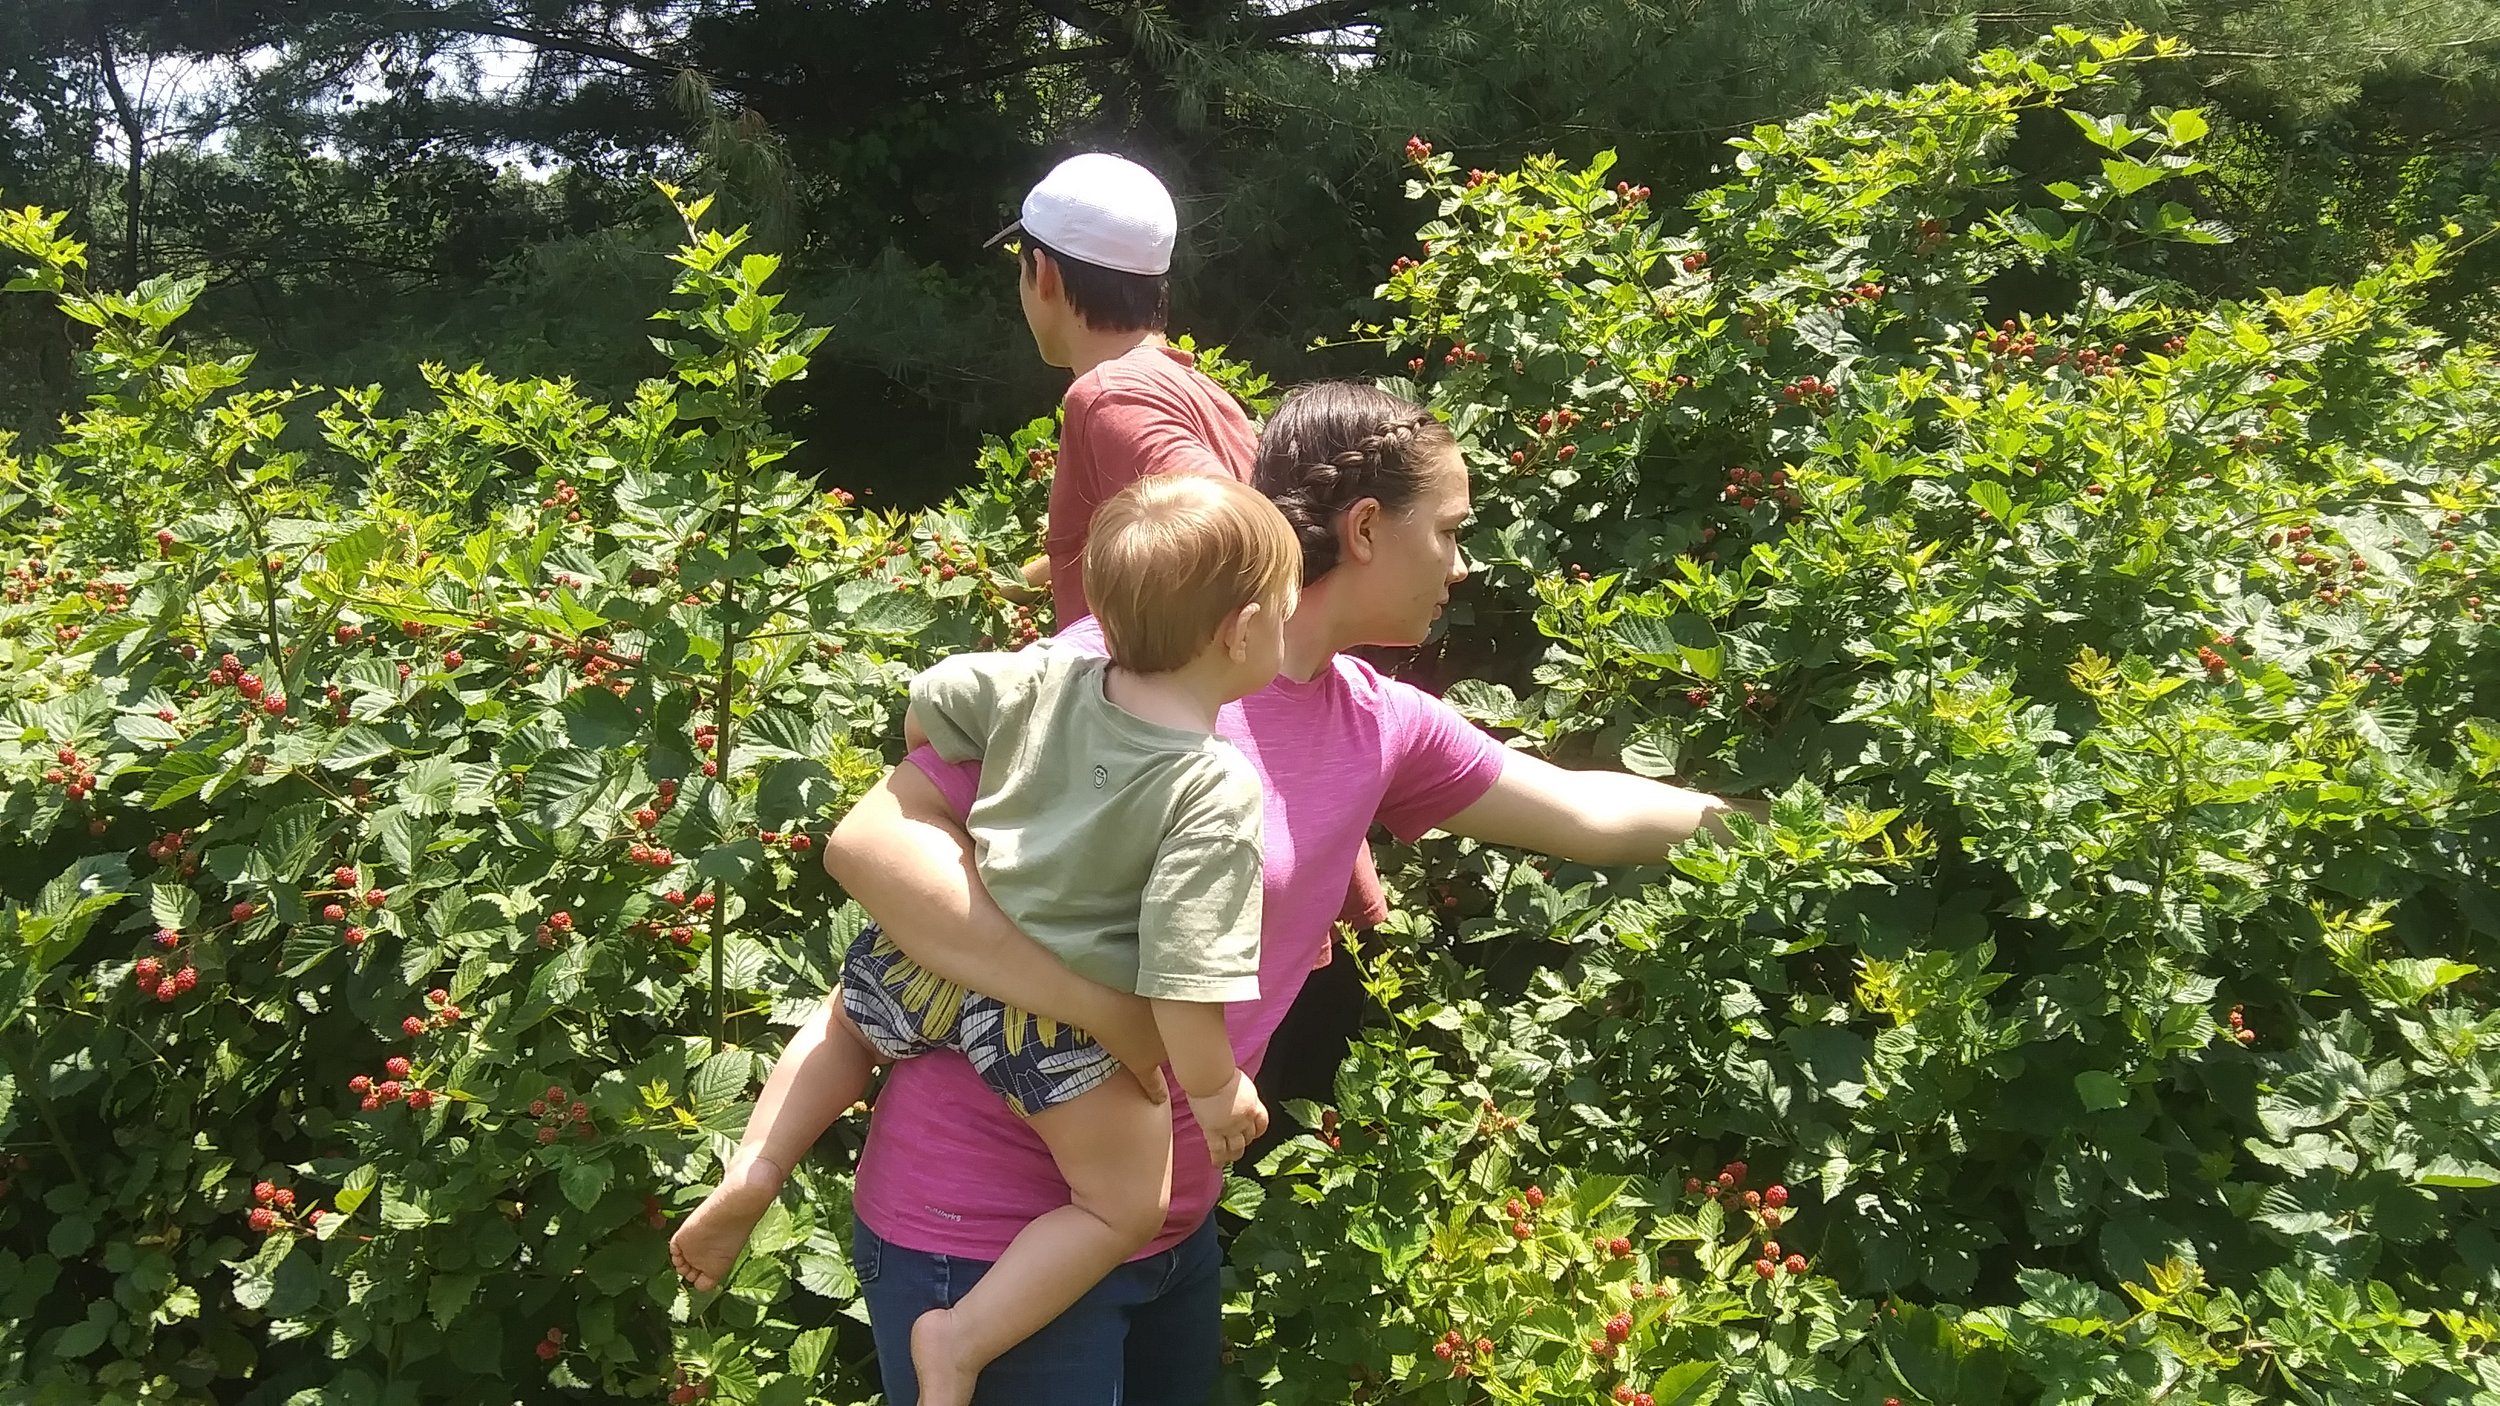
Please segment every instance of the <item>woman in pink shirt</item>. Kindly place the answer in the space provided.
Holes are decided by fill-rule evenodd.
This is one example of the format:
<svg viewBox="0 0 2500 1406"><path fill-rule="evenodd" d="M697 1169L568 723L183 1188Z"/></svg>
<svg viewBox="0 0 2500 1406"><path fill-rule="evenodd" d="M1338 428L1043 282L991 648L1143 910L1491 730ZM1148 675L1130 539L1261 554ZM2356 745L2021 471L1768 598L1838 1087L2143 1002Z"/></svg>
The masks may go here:
<svg viewBox="0 0 2500 1406"><path fill-rule="evenodd" d="M1376 820L1407 840L1434 828L1595 864L1649 862L1714 823L1729 802L1620 773L1565 770L1497 743L1442 702L1341 653L1356 646L1420 643L1465 570L1457 541L1471 510L1463 460L1447 427L1415 406L1369 386L1331 382L1295 391L1266 426L1254 480L1298 529L1308 584L1288 627L1285 671L1270 689L1225 708L1219 730L1251 759L1266 785L1264 919L1259 999L1230 1008L1230 1035L1244 1068L1254 1070L1307 975L1323 963L1366 829ZM908 1335L920 1313L955 1303L1026 1222L1069 1200L1046 1149L958 1057L939 1053L898 1064L879 1096L856 1180L854 1253L891 1403L916 1401ZM938 975L1089 1031L1158 1095L1163 1060L1146 1002L1077 977L1015 927L980 888L963 823L977 775L922 751L897 768L842 821L826 846L826 868L908 954ZM980 1377L975 1406L1181 1406L1211 1398L1221 1346L1219 1267L1212 1216L1222 1176L1178 1100L1171 1210L1162 1236L1054 1323L995 1361ZM824 1030L822 1017L796 1036L758 1101L750 1142L791 1103ZM1102 648L1090 620L1061 637L1080 648Z"/></svg>

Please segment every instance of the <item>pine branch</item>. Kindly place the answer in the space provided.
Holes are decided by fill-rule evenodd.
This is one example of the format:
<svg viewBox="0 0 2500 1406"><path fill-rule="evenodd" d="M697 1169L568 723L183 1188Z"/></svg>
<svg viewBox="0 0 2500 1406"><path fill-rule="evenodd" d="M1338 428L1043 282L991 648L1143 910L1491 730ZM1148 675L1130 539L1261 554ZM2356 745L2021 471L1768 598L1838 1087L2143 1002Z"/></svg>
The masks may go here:
<svg viewBox="0 0 2500 1406"><path fill-rule="evenodd" d="M1243 26L1245 36L1257 42L1266 42L1335 30L1368 18L1374 11L1405 4L1410 0L1320 0L1296 9L1271 14Z"/></svg>

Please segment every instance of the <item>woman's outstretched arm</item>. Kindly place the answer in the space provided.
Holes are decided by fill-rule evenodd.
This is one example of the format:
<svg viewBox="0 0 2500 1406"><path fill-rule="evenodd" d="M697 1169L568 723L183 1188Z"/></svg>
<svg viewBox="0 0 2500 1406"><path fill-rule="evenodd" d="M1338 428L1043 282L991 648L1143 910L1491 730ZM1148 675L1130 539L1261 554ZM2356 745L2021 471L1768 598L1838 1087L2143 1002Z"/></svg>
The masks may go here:
<svg viewBox="0 0 2500 1406"><path fill-rule="evenodd" d="M1495 786L1440 826L1451 833L1595 865L1652 862L1699 833L1724 834L1726 815L1739 811L1761 819L1768 807L1759 801L1733 801L1619 772L1568 770L1519 751L1508 751Z"/></svg>

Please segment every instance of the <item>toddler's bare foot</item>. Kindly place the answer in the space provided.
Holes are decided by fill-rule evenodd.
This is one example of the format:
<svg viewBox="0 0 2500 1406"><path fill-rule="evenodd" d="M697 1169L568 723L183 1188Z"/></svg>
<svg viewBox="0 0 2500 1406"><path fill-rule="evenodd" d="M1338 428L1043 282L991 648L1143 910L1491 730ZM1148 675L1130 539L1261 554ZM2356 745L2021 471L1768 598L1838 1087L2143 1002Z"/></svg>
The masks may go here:
<svg viewBox="0 0 2500 1406"><path fill-rule="evenodd" d="M697 1292L713 1290L727 1276L754 1227L774 1200L786 1172L768 1160L742 1151L732 1159L719 1186L691 1213L670 1240L670 1256L677 1271Z"/></svg>
<svg viewBox="0 0 2500 1406"><path fill-rule="evenodd" d="M953 1310L931 1309L916 1318L911 1335L911 1353L920 1391L918 1406L969 1406L978 1377L978 1368L966 1357Z"/></svg>

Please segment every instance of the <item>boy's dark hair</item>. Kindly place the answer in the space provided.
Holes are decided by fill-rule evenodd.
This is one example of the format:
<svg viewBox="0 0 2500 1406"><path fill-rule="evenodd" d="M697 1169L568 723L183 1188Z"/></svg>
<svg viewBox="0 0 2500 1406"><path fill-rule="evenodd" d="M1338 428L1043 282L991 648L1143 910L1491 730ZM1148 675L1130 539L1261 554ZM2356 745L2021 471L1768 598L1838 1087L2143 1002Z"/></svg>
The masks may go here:
<svg viewBox="0 0 2500 1406"><path fill-rule="evenodd" d="M1034 275L1037 254L1047 253L1059 271L1069 306L1089 329L1100 332L1165 331L1169 320L1169 280L1167 275L1139 275L1110 269L1070 257L1035 241L1028 234L1023 241L1020 257L1026 277Z"/></svg>

